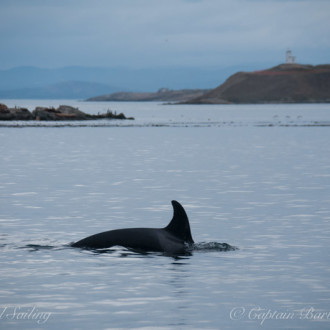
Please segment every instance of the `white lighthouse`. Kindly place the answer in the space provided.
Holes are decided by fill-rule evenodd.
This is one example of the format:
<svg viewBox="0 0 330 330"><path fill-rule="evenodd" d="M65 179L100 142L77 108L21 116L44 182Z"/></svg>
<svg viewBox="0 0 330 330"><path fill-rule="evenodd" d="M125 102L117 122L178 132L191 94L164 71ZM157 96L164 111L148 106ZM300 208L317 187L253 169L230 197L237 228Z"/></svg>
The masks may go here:
<svg viewBox="0 0 330 330"><path fill-rule="evenodd" d="M294 64L296 61L296 57L291 55L293 54L292 53L290 49L289 48L286 52L286 64Z"/></svg>

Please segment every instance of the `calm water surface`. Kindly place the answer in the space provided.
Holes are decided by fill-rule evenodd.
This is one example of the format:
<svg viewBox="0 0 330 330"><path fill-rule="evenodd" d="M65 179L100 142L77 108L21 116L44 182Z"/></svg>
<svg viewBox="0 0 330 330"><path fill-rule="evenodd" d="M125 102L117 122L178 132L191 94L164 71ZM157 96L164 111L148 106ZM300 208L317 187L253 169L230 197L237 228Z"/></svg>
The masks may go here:
<svg viewBox="0 0 330 330"><path fill-rule="evenodd" d="M118 329L122 328L209 329L329 329L330 325L330 127L326 126L330 119L330 105L199 106L185 107L160 105L156 103L90 103L67 101L25 101L25 105L31 110L37 105L72 104L87 112L103 112L109 108L137 118L131 122L104 122L96 127L0 127L0 164L0 264L0 329ZM155 253L142 255L117 247L103 254L71 248L67 245L91 234L111 229L130 227L164 227L172 217L171 199L179 200L187 210L194 240L201 246L189 256L174 258ZM239 250L228 252L217 251L209 242L225 242L237 246ZM23 101L4 101L8 105L23 105Z"/></svg>

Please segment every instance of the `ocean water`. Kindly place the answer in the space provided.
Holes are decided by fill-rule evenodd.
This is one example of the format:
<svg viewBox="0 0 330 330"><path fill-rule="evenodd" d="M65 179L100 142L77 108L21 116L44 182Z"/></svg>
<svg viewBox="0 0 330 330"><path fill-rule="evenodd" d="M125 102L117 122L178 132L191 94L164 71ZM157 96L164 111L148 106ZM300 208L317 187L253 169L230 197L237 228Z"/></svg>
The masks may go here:
<svg viewBox="0 0 330 330"><path fill-rule="evenodd" d="M0 123L0 167L0 329L321 329L330 329L330 126L330 106L325 104L313 105L184 106L151 103L91 103L74 101L2 100L9 106L24 106L32 110L37 106L74 105L89 113L105 112L108 108L135 117L135 121L111 121L68 123ZM133 227L165 227L172 217L172 199L178 200L185 208L189 218L193 237L198 247L188 256L170 257L158 253L140 254L118 247L102 253L70 248L70 243L92 234L111 229ZM225 252L217 250L217 244L225 242L239 248L234 251Z"/></svg>

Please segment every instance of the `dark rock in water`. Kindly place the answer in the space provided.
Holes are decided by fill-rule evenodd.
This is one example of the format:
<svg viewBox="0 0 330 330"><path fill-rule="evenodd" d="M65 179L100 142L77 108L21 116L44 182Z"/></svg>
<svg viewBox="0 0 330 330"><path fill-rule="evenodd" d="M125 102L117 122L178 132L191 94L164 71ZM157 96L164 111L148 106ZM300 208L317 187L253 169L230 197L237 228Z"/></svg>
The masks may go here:
<svg viewBox="0 0 330 330"><path fill-rule="evenodd" d="M132 117L127 117L122 113L116 114L116 112L114 113L110 112L112 111L107 111L107 113L95 115L89 115L90 117L90 119L122 119L122 120L126 119L130 120L134 120L134 118Z"/></svg>
<svg viewBox="0 0 330 330"><path fill-rule="evenodd" d="M1 103L0 110L0 120L32 120L34 119L31 113L28 109L24 108L11 108L9 109L6 105L2 104Z"/></svg>
<svg viewBox="0 0 330 330"><path fill-rule="evenodd" d="M86 114L78 109L70 106L66 106L61 105L57 109L53 108L37 107L32 113L35 119L44 121L44 120L48 121L61 120L84 120L89 119L87 114Z"/></svg>
<svg viewBox="0 0 330 330"><path fill-rule="evenodd" d="M28 109L22 108L15 108L9 109L5 104L0 104L0 120L27 120L50 121L54 121L87 120L110 119L135 119L131 117L127 118L123 113L118 114L107 111L106 113L102 114L93 115L84 113L77 108L65 105L60 105L57 109L53 108L41 107L36 107L32 114Z"/></svg>
<svg viewBox="0 0 330 330"><path fill-rule="evenodd" d="M8 107L4 104L0 103L0 112L4 112L8 110Z"/></svg>

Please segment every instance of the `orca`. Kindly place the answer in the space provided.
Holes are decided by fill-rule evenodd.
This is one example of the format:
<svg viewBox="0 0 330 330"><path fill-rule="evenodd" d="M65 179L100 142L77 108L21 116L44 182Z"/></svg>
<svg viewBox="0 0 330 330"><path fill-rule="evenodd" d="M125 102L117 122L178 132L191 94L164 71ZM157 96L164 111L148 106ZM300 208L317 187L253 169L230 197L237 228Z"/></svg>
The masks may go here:
<svg viewBox="0 0 330 330"><path fill-rule="evenodd" d="M176 254L185 253L188 247L195 243L194 242L191 233L189 221L186 212L180 203L173 200L172 203L174 213L171 221L166 227L158 229L156 228L132 228L112 230L99 233L85 238L70 245L73 247L88 249L103 249L115 246L121 246L135 251L152 252L162 252L166 254Z"/></svg>

